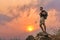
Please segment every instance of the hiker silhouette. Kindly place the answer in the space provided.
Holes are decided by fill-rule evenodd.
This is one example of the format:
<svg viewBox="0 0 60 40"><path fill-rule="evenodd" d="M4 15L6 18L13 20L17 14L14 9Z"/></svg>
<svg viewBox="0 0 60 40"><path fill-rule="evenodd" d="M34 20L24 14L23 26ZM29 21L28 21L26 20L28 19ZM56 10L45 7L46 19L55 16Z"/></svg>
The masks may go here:
<svg viewBox="0 0 60 40"><path fill-rule="evenodd" d="M47 11L44 10L43 7L40 7L40 11L41 11L39 15L40 15L40 27L44 33L45 31L46 33L46 29L45 20L46 20L48 15Z"/></svg>

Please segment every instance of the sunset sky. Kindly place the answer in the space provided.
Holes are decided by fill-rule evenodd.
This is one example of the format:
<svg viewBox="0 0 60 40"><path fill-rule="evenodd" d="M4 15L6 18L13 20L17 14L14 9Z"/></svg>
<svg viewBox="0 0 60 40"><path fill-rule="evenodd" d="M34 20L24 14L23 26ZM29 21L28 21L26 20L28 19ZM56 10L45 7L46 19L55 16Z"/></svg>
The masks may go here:
<svg viewBox="0 0 60 40"><path fill-rule="evenodd" d="M39 7L43 6L44 8L48 13L48 17L46 21L47 31L47 32L51 34L55 34L56 32L60 27L60 17L59 19L60 15L60 0L0 0L0 37L3 39L10 40L8 39L17 37L21 39L22 40L24 40L28 35L32 35L35 36L38 32L42 31L41 30L39 26L39 21L40 19L39 14L40 12Z"/></svg>

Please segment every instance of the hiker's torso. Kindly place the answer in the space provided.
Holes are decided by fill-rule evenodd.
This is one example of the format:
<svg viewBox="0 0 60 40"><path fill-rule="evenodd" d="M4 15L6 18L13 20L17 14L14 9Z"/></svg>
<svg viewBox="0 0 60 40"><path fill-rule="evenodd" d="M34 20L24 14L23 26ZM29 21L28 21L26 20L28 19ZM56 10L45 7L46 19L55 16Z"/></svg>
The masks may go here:
<svg viewBox="0 0 60 40"><path fill-rule="evenodd" d="M47 17L47 12L44 10L43 9L40 13L40 17L43 17L45 20Z"/></svg>

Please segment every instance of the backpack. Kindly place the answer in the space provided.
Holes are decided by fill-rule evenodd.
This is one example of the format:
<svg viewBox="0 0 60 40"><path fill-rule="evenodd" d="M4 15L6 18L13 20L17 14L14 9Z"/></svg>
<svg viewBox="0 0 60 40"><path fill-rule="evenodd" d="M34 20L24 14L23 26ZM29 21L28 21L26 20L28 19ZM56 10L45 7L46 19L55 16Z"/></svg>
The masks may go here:
<svg viewBox="0 0 60 40"><path fill-rule="evenodd" d="M47 19L48 14L44 9L42 12L41 10L40 17L44 17L44 19ZM45 13L45 14L44 15L44 13Z"/></svg>

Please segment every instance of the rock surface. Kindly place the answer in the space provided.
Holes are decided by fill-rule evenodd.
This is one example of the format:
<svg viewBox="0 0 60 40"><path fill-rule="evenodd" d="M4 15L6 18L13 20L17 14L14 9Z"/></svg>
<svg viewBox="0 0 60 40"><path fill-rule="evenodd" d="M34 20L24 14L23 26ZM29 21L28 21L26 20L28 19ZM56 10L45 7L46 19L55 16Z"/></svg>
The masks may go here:
<svg viewBox="0 0 60 40"><path fill-rule="evenodd" d="M35 38L37 40L52 40L51 36L47 33L40 32L40 34L39 32Z"/></svg>
<svg viewBox="0 0 60 40"><path fill-rule="evenodd" d="M28 40L52 40L51 35L47 33L40 32L35 36L37 37L35 37L31 35L30 35L25 39Z"/></svg>

